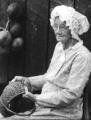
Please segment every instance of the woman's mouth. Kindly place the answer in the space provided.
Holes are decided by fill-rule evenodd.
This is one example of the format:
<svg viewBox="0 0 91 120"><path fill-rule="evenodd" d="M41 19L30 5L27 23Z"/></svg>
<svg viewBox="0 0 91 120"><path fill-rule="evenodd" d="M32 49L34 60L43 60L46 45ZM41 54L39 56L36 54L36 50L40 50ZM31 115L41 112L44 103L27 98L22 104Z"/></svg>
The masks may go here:
<svg viewBox="0 0 91 120"><path fill-rule="evenodd" d="M58 38L64 37L64 35L56 35L57 39Z"/></svg>

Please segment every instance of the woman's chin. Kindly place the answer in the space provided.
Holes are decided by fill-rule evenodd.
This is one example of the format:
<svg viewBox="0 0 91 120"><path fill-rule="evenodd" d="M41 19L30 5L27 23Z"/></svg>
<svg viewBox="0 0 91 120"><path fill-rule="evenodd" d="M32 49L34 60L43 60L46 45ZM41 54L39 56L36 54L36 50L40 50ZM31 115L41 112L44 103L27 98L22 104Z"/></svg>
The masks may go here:
<svg viewBox="0 0 91 120"><path fill-rule="evenodd" d="M58 42L62 42L63 40L63 39L58 37L56 39Z"/></svg>

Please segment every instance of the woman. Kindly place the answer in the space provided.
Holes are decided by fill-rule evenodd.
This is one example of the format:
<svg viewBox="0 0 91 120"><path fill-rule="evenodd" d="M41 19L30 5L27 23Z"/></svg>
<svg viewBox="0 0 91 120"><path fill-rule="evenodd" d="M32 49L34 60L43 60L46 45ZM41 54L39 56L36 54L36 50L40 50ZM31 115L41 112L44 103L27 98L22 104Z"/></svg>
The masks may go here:
<svg viewBox="0 0 91 120"><path fill-rule="evenodd" d="M32 115L30 118L37 118L41 119L45 117L47 120L50 118L56 119L59 118L63 120L65 119L70 120L70 119L75 120L73 119L80 120L82 117L82 98L83 90L89 78L89 77L91 70L90 59L91 61L91 54L89 50L83 45L83 41L78 37L89 30L89 25L88 21L86 17L75 10L74 8L63 5L59 6L55 7L51 13L51 17L50 19L51 25L54 31L57 41L51 62L47 71L45 74L39 76L29 77L16 76L12 81L20 80L24 80L25 85L31 86L37 89L41 89L41 94L31 94L33 93L27 91L24 97L28 97L33 100L36 101L36 110Z"/></svg>

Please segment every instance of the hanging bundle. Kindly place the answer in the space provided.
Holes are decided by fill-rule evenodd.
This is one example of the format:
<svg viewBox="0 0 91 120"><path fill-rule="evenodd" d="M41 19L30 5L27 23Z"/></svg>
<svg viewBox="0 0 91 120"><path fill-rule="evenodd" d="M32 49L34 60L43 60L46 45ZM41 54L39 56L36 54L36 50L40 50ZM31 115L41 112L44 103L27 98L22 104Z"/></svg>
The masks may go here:
<svg viewBox="0 0 91 120"><path fill-rule="evenodd" d="M11 19L13 21L18 21L22 18L24 7L23 9L23 4L22 4L18 2L14 2L10 4L9 5L7 9L7 14L10 20Z"/></svg>
<svg viewBox="0 0 91 120"><path fill-rule="evenodd" d="M22 22L21 18L22 20L24 16L23 15L24 8L22 7L24 7L22 1L21 3L19 2L14 2L10 4L9 3L7 10L7 15L8 19L7 17L8 20L7 20L5 28L1 27L0 28L0 54L3 54L8 53L12 51L18 51L22 49L23 47L24 42L23 33L24 29L22 27Z"/></svg>
<svg viewBox="0 0 91 120"><path fill-rule="evenodd" d="M11 35L13 40L12 41L10 45L11 51L17 51L21 50L22 47L23 49L24 37L23 35L24 29L22 28L23 24L22 22L24 18L24 6L23 2L13 2L9 4L7 10L8 19L10 20L9 26L8 29Z"/></svg>
<svg viewBox="0 0 91 120"><path fill-rule="evenodd" d="M8 20L5 27L6 28L0 27L0 53L8 53L9 51L9 46L12 40L12 38L11 34L8 29L9 23L11 21Z"/></svg>
<svg viewBox="0 0 91 120"><path fill-rule="evenodd" d="M21 36L22 31L22 27L21 27L20 23L16 22L12 22L12 25L11 25L9 30L13 38L15 38Z"/></svg>
<svg viewBox="0 0 91 120"><path fill-rule="evenodd" d="M10 44L8 43L10 43L12 39L11 35L9 31L5 29L4 29L0 31L0 46L6 46Z"/></svg>

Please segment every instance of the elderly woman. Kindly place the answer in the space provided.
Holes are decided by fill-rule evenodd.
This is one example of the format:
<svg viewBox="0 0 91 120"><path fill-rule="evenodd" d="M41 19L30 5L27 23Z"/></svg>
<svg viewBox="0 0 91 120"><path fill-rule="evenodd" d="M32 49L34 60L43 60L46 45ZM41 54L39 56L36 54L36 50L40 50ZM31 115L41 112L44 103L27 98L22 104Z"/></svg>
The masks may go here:
<svg viewBox="0 0 91 120"><path fill-rule="evenodd" d="M24 97L28 97L36 102L36 109L35 111L30 118L37 118L42 119L44 116L46 120L50 119L54 119L71 120L69 119L75 120L73 119L80 120L82 117L82 98L83 90L89 78L89 77L91 70L91 54L89 50L83 45L83 41L78 37L89 30L89 25L88 21L86 17L75 10L74 8L63 5L59 5L61 6L56 6L51 13L51 15L50 22L55 34L57 42L49 67L46 73L42 75L32 77L28 77L16 76L12 81L20 80L24 80L24 84L29 86L29 85L37 89L41 89L41 94L31 94L33 93L27 91Z"/></svg>

